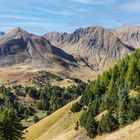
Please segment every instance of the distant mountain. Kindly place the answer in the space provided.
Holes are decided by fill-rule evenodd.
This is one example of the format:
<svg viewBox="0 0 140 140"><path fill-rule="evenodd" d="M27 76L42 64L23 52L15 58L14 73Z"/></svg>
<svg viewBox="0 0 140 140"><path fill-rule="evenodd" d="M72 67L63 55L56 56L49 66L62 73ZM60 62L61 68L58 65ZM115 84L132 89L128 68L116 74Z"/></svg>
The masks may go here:
<svg viewBox="0 0 140 140"><path fill-rule="evenodd" d="M140 48L140 26L135 26L125 25L121 27L116 29L111 30L123 43L128 44L128 45L133 47L136 48Z"/></svg>
<svg viewBox="0 0 140 140"><path fill-rule="evenodd" d="M10 32L1 36L0 39L0 66L10 66L23 63L26 64L31 64L38 67L50 67L55 66L59 67L68 68L71 66L83 67L91 70L98 71L102 70L103 67L108 67L108 65L111 65L118 60L135 49L133 45L129 43L124 42L119 35L115 35L116 30L108 30L102 27L98 26L91 26L93 27L82 28L75 30L72 34L54 32L48 33L43 36L39 36L29 33L25 31L20 28L16 28ZM137 33L137 38L132 36L133 38L139 42L138 37L139 39L139 33Z"/></svg>
<svg viewBox="0 0 140 140"><path fill-rule="evenodd" d="M0 31L0 36L5 34L5 33Z"/></svg>
<svg viewBox="0 0 140 140"><path fill-rule="evenodd" d="M51 45L49 41L42 37L32 34L29 33L25 31L20 28L15 28L15 29L8 33L0 37L0 66L9 66L17 64L26 63L31 64L38 67L43 66L49 66L58 65L64 67L69 67L70 64L75 62L74 58L70 55L66 53L62 50Z"/></svg>
<svg viewBox="0 0 140 140"><path fill-rule="evenodd" d="M135 49L121 42L120 39L115 36L111 31L98 26L92 26L94 27L81 28L76 30L71 34L54 32L48 33L44 35L45 38L50 41L53 45L63 49L65 51L71 54L76 57L80 58L93 70L98 70L102 68L102 66L108 63L106 62L111 60L115 61L121 58L125 55L129 53Z"/></svg>

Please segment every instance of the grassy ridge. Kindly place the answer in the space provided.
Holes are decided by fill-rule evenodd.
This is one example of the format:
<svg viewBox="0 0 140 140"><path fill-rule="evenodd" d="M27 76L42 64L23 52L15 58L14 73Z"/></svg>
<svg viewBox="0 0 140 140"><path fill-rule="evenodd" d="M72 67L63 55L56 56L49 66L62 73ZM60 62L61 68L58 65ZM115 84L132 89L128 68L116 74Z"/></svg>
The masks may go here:
<svg viewBox="0 0 140 140"><path fill-rule="evenodd" d="M80 117L81 113L81 112L74 114L70 113L70 111L71 105L76 101L72 101L65 106L55 112L49 116L44 119L40 121L34 125L25 130L25 132L28 132L25 135L26 140L32 140L39 139L41 140L43 136L44 137L47 137L47 140L51 140L53 136L60 135L60 132L63 132L65 130L70 131L74 129L74 126Z"/></svg>
<svg viewBox="0 0 140 140"><path fill-rule="evenodd" d="M92 140L86 136L83 128L79 128L78 132L74 130L75 125L78 119L80 118L81 112L75 113L70 113L70 109L71 105L75 102L70 102L65 106L39 122L25 130L29 131L25 135L26 140L46 140L47 137L47 140L72 140L75 138L82 140ZM101 136L95 136L97 137L93 140L119 140L139 140L140 138L140 120L139 120L137 121L136 121L132 124L128 125L125 127L118 130L117 131L110 134L106 134Z"/></svg>

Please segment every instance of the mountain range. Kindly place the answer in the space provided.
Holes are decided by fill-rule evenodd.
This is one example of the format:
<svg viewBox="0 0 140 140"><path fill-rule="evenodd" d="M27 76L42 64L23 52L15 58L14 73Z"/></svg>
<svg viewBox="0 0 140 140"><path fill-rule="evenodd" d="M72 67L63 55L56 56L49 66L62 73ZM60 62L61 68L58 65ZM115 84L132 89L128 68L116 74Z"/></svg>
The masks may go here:
<svg viewBox="0 0 140 140"><path fill-rule="evenodd" d="M92 26L94 27L81 28L76 30L71 34L54 32L45 34L44 37L51 42L51 44L58 47L62 49L68 53L72 55L76 58L80 58L93 70L100 70L103 66L107 64L108 61L113 60L115 61L121 58L125 55L129 53L135 49L128 45L123 43L118 37L114 35L111 31L99 26Z"/></svg>
<svg viewBox="0 0 140 140"><path fill-rule="evenodd" d="M110 30L99 26L93 26L84 28L80 28L76 30L71 34L65 33L53 32L47 33L42 36L35 35L27 32L18 27L9 32L5 34L1 31L0 41L0 67L17 65L28 64L32 65L36 67L62 67L60 68L71 70L75 68L80 69L80 68L89 69L96 72L102 70L107 66L110 65L120 59L124 56L131 53L131 52L140 47L140 27L126 25L119 28Z"/></svg>

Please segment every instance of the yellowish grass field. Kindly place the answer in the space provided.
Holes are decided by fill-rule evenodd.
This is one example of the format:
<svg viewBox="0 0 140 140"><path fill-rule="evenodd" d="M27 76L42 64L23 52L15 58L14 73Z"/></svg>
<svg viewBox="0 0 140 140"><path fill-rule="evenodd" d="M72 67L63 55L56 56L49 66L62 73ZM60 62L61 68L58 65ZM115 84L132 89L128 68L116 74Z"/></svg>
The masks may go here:
<svg viewBox="0 0 140 140"><path fill-rule="evenodd" d="M136 121L132 124L129 125L125 127L120 129L121 130L117 130L117 131L110 134L108 134L101 136L96 137L96 139L94 140L140 140L140 120L139 120L137 121Z"/></svg>
<svg viewBox="0 0 140 140"><path fill-rule="evenodd" d="M62 108L58 110L49 116L32 126L25 130L25 136L26 140L36 140L34 139L41 140L50 140L55 139L60 137L60 139L63 140L61 137L67 137L70 133L68 132L72 131L76 131L74 129L74 127L76 123L79 119L81 112L77 113L74 114L70 112L70 108L74 101L71 102Z"/></svg>
<svg viewBox="0 0 140 140"><path fill-rule="evenodd" d="M34 74L39 70L37 69L32 67L26 66L14 66L16 67L0 68L0 84L2 84L8 86L13 85L17 83L25 86L31 84L29 80L30 80L30 78L34 76Z"/></svg>
<svg viewBox="0 0 140 140"><path fill-rule="evenodd" d="M22 65L24 66L16 66L4 68L0 68L0 84L3 85L8 86L12 86L17 84L21 84L23 86L33 86L32 81L31 79L37 75L37 72L41 70L41 69L38 69L34 67L31 67L27 65ZM53 80L51 84L53 85L57 85L61 87L67 87L72 85L75 83L71 80L69 79L65 79L61 81L59 81ZM54 70L52 71L50 69L50 72L52 72L55 74ZM42 69L44 70L45 70L47 69ZM57 70L56 73L57 75Z"/></svg>

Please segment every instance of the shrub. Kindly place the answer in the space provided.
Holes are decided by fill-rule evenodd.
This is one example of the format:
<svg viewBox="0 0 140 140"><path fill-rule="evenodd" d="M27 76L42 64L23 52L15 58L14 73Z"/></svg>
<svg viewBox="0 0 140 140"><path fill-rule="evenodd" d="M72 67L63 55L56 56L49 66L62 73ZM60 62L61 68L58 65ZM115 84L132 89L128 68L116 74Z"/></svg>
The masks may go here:
<svg viewBox="0 0 140 140"><path fill-rule="evenodd" d="M71 109L70 109L73 113L78 112L81 110L82 106L80 103L76 102L76 103L72 105Z"/></svg>
<svg viewBox="0 0 140 140"><path fill-rule="evenodd" d="M34 115L33 119L34 123L37 123L39 121L39 117L35 115Z"/></svg>

